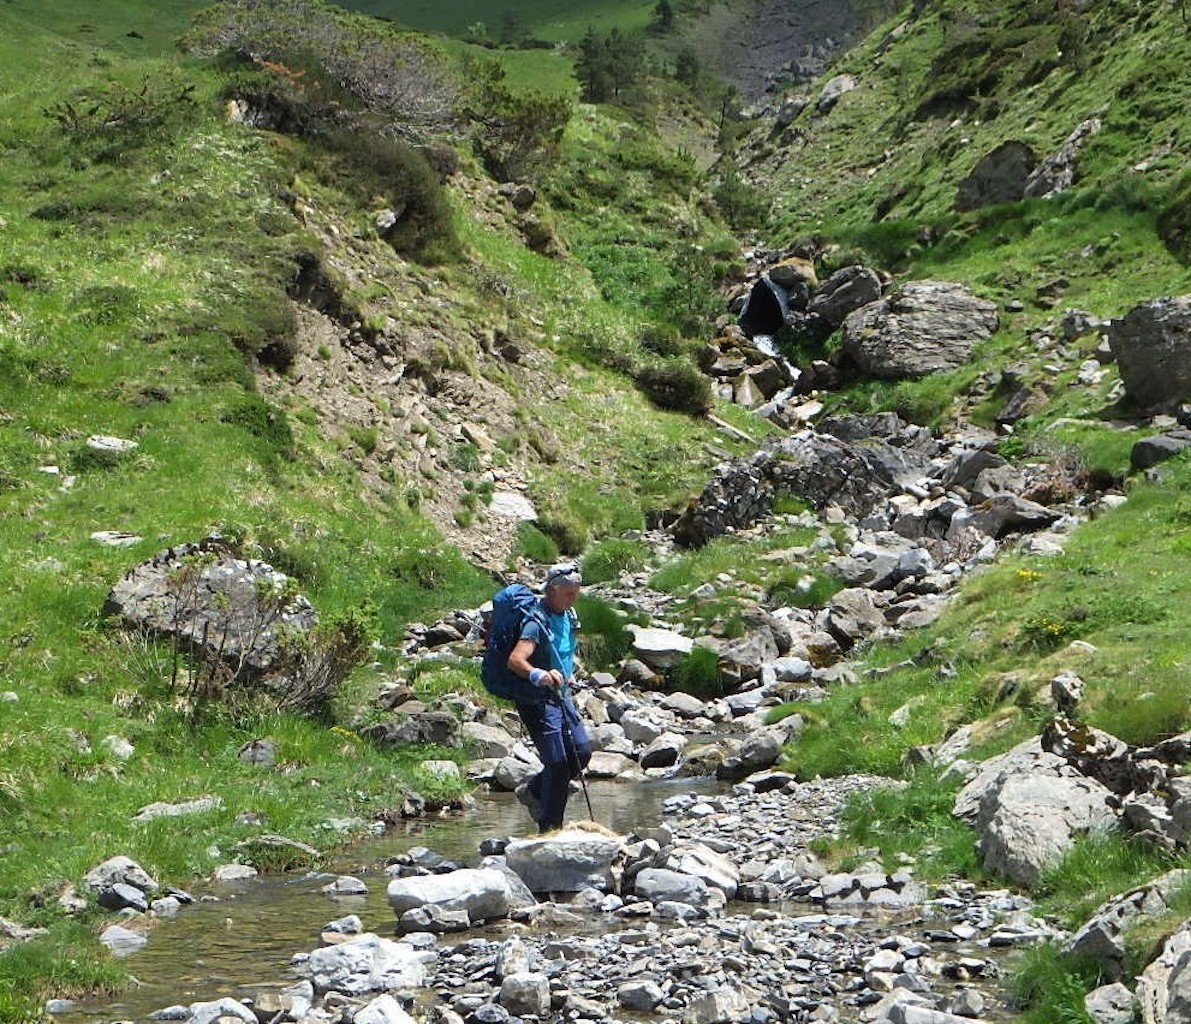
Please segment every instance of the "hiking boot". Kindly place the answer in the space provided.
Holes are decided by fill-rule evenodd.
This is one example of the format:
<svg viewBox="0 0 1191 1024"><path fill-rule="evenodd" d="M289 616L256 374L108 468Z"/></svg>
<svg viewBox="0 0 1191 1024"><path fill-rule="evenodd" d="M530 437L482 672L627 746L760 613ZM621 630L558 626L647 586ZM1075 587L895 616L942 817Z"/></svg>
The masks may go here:
<svg viewBox="0 0 1191 1024"><path fill-rule="evenodd" d="M526 806L535 824L540 821L541 811L540 798L531 791L530 784L526 782L517 786L514 791L515 795L519 802Z"/></svg>

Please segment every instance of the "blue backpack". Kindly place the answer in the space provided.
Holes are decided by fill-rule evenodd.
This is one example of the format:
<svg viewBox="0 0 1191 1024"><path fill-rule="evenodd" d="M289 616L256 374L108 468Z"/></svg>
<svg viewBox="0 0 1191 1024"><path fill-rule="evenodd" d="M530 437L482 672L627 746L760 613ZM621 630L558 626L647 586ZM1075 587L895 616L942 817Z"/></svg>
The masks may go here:
<svg viewBox="0 0 1191 1024"><path fill-rule="evenodd" d="M539 689L514 673L507 666L508 657L520 637L523 624L528 616L536 618L549 639L549 630L537 596L525 584L513 584L497 592L493 598L493 605L481 667L481 681L486 690L498 698L537 702L542 696Z"/></svg>

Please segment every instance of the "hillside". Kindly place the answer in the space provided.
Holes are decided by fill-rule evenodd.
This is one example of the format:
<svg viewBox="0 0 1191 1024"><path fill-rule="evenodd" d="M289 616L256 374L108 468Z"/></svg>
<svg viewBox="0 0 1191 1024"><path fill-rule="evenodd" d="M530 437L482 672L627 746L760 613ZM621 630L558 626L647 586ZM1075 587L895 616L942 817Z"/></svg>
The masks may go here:
<svg viewBox="0 0 1191 1024"><path fill-rule="evenodd" d="M820 272L864 263L896 285L916 278L961 282L998 307L1000 328L958 369L905 382L868 378L844 364L843 386L815 394L830 414L890 410L942 434L972 426L1000 432L1000 453L1020 465L1046 463L1083 488L1128 494L1120 508L1091 513L1060 556L1014 555L972 579L938 623L864 652L863 673L816 705L787 705L808 723L786 761L802 778L864 770L910 777L902 801L858 808L840 863L868 848L918 857L940 872L972 870L970 831L950 820L950 790L906 765L906 752L972 726L986 755L1036 733L1052 712L1039 695L1063 669L1084 678L1087 722L1137 745L1152 745L1191 726L1186 681L1186 459L1141 475L1129 463L1133 442L1170 424L1123 397L1116 368L1080 375L1103 352L1097 329L1065 336L1071 309L1095 325L1188 287L1188 38L1181 5L916 2L808 79L835 51L825 43L796 68L766 18L818 36L829 23L823 5L756 5L760 18L733 22L735 5L677 4L676 33L646 35L651 57L607 103L580 102L574 50L509 49L410 34L315 3L303 4L306 53L260 3L201 5L8 1L0 15L0 479L4 557L0 562L0 803L5 815L0 916L50 934L0 953L0 1020L34 1019L46 994L120 983L120 972L93 944L91 911L71 917L59 901L99 859L127 852L178 884L211 868L210 852L269 830L324 845L328 817L390 818L409 787L447 802L460 794L420 773L427 750L377 751L358 732L381 715L375 695L401 675L408 626L482 603L498 579L566 553L609 570L641 565L640 532L671 521L720 464L783 432L770 421L712 394L696 366L762 260L795 253ZM179 650L101 616L106 593L125 572L165 548L215 534L290 575L327 623L362 626L359 664L316 717L279 712L261 694L179 685ZM1063 193L973 206L956 198L979 160L1012 141L1041 161L1094 118ZM679 559L664 587L690 615L739 626L744 597L703 609L684 599L717 573L776 594L796 567L774 566L780 535ZM1075 925L1095 901L1148 877L1155 860L1094 848L1112 868L1074 864L1039 887ZM224 805L192 833L129 824L138 807L219 791ZM596 30L647 28L652 14L642 5L592 4ZM284 770L263 781L236 751L266 733L280 745ZM838 359L839 336L778 336L792 362ZM588 27L542 6L525 27L552 43ZM454 667L412 679L423 694L477 683ZM834 11L844 36L887 9L875 3ZM1089 985L1066 967L1043 964L1070 1003ZM705 63L685 84L669 69L685 46ZM827 80L853 76L833 106L818 101ZM1024 416L1002 417L1016 390L1032 397ZM99 436L136 442L124 455L88 442ZM724 83L731 78L753 104L741 115ZM910 728L890 724L900 708L914 709Z"/></svg>

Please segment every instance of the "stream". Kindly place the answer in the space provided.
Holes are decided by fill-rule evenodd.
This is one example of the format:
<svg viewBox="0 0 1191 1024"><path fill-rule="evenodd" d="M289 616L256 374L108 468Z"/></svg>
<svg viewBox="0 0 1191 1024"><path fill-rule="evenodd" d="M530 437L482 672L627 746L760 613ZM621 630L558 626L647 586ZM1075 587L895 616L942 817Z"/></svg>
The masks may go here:
<svg viewBox="0 0 1191 1024"><path fill-rule="evenodd" d="M291 958L320 946L320 933L328 922L350 914L359 915L366 929L391 938L397 921L387 902L386 860L422 845L466 867L479 861L479 842L493 836L527 835L530 823L526 810L511 793L477 793L475 808L452 818L415 819L340 853L320 872L304 875L263 875L235 883L197 883L188 890L197 902L182 909L175 918L159 920L146 946L123 959L137 983L112 998L80 1000L68 1011L53 1014L63 1024L103 1021L146 1021L151 1013L168 1006L282 989L296 981ZM679 792L715 793L726 787L712 779L679 778L631 783L588 782L595 820L621 833L661 820L661 802ZM369 893L358 896L329 896L320 890L338 875L350 875L365 881ZM572 795L568 808L573 814L587 816L582 792Z"/></svg>
<svg viewBox="0 0 1191 1024"><path fill-rule="evenodd" d="M396 920L387 900L387 860L423 846L463 867L478 864L480 843L487 838L528 835L529 815L512 793L480 793L472 809L448 819L415 819L340 853L321 871L307 874L261 876L233 883L200 883L190 889L197 902L157 924L146 945L123 960L137 982L113 998L84 1000L52 1014L60 1024L87 1024L148 1021L156 1010L226 997L243 999L287 988L301 977L293 961L323 944L319 936L329 922L357 914L366 930L388 938L396 935ZM990 971L983 986L988 997L977 1010L980 1023L999 1024L1016 1019L995 981L1012 951L988 940L992 924L950 932L954 922L968 920L982 896L974 892L950 903L960 916L916 905L897 909L859 904L822 914L822 907L806 901L767 904L729 903L723 918L710 920L708 934L736 933L768 920L779 931L824 917L828 942L820 947L823 965L831 964L833 1003L857 992L857 964L894 941L933 947L938 962L985 963ZM684 777L624 783L588 782L595 820L621 835L663 822L662 804L670 798L693 794L713 800L730 787L713 779ZM641 924L599 914L583 917L583 924L549 925L550 934L592 941ZM497 922L443 939L448 945L474 936L500 942L511 936L507 922ZM351 875L366 883L369 892L358 896L328 895L322 888L341 875ZM785 828L795 832L810 824L814 813L809 806L785 819ZM965 987L962 973L958 982L940 979L936 986L950 998ZM576 818L587 814L583 793L574 793L568 808ZM763 987L772 982L764 971L754 980ZM680 922L661 923L662 930L683 928ZM624 1019L659 1019L630 1013ZM963 1020L945 1013L943 1020ZM615 968L607 980L615 985Z"/></svg>

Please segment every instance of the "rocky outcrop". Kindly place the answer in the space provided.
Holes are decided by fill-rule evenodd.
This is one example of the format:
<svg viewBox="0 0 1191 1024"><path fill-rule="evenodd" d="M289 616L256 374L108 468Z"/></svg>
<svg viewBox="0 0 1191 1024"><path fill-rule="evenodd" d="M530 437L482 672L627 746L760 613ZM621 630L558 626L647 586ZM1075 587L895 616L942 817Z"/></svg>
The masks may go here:
<svg viewBox="0 0 1191 1024"><path fill-rule="evenodd" d="M816 102L816 110L821 114L829 113L836 105L842 96L856 89L859 83L852 74L841 74L832 78L825 83Z"/></svg>
<svg viewBox="0 0 1191 1024"><path fill-rule="evenodd" d="M816 509L835 504L853 515L864 515L896 488L921 478L929 471L929 458L921 446L929 441L929 433L903 425L897 436L880 437L870 433L856 444L828 433L810 430L772 441L751 457L721 465L698 499L689 506L673 528L675 537L686 546L698 546L728 530L752 525L769 510L778 494L798 495Z"/></svg>
<svg viewBox="0 0 1191 1024"><path fill-rule="evenodd" d="M1175 933L1166 939L1158 956L1154 958L1137 979L1136 995L1143 1024L1191 1024L1191 921L1186 921Z"/></svg>
<svg viewBox="0 0 1191 1024"><path fill-rule="evenodd" d="M963 211L1018 201L1023 197L1030 174L1038 164L1037 154L1028 144L1015 140L1007 140L979 159L969 174L959 185L955 203L956 210Z"/></svg>
<svg viewBox="0 0 1191 1024"><path fill-rule="evenodd" d="M1022 193L1024 198L1048 198L1069 190L1076 181L1078 156L1085 142L1100 131L1101 122L1097 117L1083 121L1064 141L1056 151L1050 154L1029 174Z"/></svg>
<svg viewBox="0 0 1191 1024"><path fill-rule="evenodd" d="M981 158L958 188L955 206L960 212L993 205L1016 202L1024 198L1047 198L1068 191L1076 181L1078 157L1084 143L1099 131L1101 126L1099 119L1093 118L1081 123L1055 151L1041 160L1029 145L1017 140L1006 141Z"/></svg>
<svg viewBox="0 0 1191 1024"><path fill-rule="evenodd" d="M209 538L201 542L169 548L129 572L110 590L103 613L118 617L124 625L169 638L209 660L226 664L234 677L267 675L280 667L282 655L277 638L282 630L302 634L313 628L318 619L308 600L297 592L293 580L261 560L238 558L220 538Z"/></svg>
<svg viewBox="0 0 1191 1024"><path fill-rule="evenodd" d="M1092 915L1061 947L1064 954L1096 962L1102 977L1109 981L1120 981L1125 974L1128 952L1125 945L1125 930L1143 917L1156 917L1168 911L1174 891L1191 881L1191 871L1176 870L1167 873L1147 884L1131 890L1102 904Z"/></svg>
<svg viewBox="0 0 1191 1024"><path fill-rule="evenodd" d="M1027 886L1035 883L1044 868L1058 860L1074 843L1076 836L1117 826L1111 791L1071 767L1066 760L1043 750L1037 737L1024 742L1007 753L984 763L974 778L958 794L953 813L977 829L977 846L985 869Z"/></svg>
<svg viewBox="0 0 1191 1024"><path fill-rule="evenodd" d="M1162 297L1136 306L1124 316L1111 322L1108 329L1108 339L1128 395L1139 404L1148 407L1191 399L1191 294L1178 297Z"/></svg>
<svg viewBox="0 0 1191 1024"><path fill-rule="evenodd" d="M807 312L832 328L840 326L850 314L878 300L881 295L881 280L873 270L859 265L842 267L829 276L815 292L807 306Z"/></svg>
<svg viewBox="0 0 1191 1024"><path fill-rule="evenodd" d="M991 336L997 329L999 322L996 304L976 297L963 285L948 282L920 281L905 284L897 292L850 314L844 322L843 351L864 371L878 377L895 379L916 378L958 367L968 361L973 346Z"/></svg>

